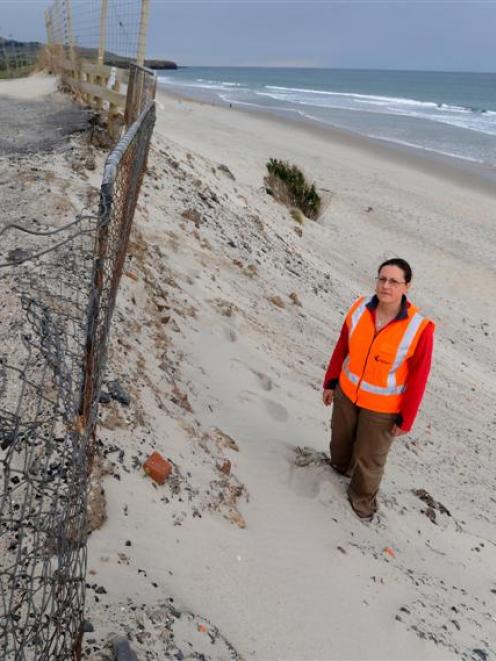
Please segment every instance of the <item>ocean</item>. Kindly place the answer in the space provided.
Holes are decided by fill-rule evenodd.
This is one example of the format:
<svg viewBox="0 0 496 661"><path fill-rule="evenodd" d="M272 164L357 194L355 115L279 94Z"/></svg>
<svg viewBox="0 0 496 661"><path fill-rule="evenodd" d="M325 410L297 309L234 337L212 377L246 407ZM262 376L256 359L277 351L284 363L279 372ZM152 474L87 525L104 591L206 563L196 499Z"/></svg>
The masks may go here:
<svg viewBox="0 0 496 661"><path fill-rule="evenodd" d="M496 166L496 73L482 73L279 68L190 67L159 73L159 85L189 97L221 104L263 110L345 130L379 139L467 160Z"/></svg>

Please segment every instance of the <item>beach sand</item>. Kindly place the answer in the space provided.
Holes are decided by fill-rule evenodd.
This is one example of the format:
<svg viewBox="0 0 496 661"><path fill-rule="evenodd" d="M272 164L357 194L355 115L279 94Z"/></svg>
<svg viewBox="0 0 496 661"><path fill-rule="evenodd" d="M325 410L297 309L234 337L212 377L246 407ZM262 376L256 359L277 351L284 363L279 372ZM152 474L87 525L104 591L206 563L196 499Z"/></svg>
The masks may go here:
<svg viewBox="0 0 496 661"><path fill-rule="evenodd" d="M379 145L226 108L214 107L158 94L158 120L113 323L108 380L117 379L132 396L129 407L115 401L101 406L97 434L101 444L107 519L89 538L87 617L96 630L86 635L85 656L103 660L110 633L127 633L140 659L191 658L286 660L361 659L489 659L496 654L495 581L496 545L493 442L496 423L494 411L496 310L494 197L469 174ZM414 431L394 442L381 489L378 515L372 524L357 520L346 500L346 479L334 474L327 464L330 411L321 404L321 381L346 311L356 296L372 292L377 264L392 256L404 256L415 269L411 298L437 324L434 368ZM297 225L287 210L266 194L263 179L268 157L284 158L299 165L324 194L327 208L319 220ZM172 462L173 474L161 487L143 473L142 462L155 449Z"/></svg>
<svg viewBox="0 0 496 661"><path fill-rule="evenodd" d="M104 443L113 442L142 461L151 450L159 450L173 462L176 481L157 488L137 469L105 482L109 519L90 539L90 568L106 589L105 604L152 604L172 597L177 608L207 617L245 659L399 659L489 658L496 650L494 563L496 559L492 443L496 422L490 400L495 380L495 249L494 200L469 174L463 179L459 170L354 138L323 133L273 119L160 95L149 175L145 181L129 265L137 280L125 276L115 320L111 364L116 376L132 389L134 397L123 429L98 431ZM398 254L411 262L415 272L411 298L438 324L434 364L425 400L413 432L394 442L381 492L379 517L367 526L352 515L345 496L346 481L333 474L324 461L329 439L329 411L320 403L323 372L348 307L357 295L371 292L377 263ZM327 209L318 222L305 221L300 237L288 211L265 193L263 178L268 157L286 158L302 167L327 198ZM423 489L449 510L449 515L432 509L413 492ZM215 468L226 458L233 463L229 480ZM229 435L240 451L232 450L217 430ZM155 627L147 615L143 624L148 633ZM187 653L187 635L176 647ZM211 658L224 658L213 646Z"/></svg>

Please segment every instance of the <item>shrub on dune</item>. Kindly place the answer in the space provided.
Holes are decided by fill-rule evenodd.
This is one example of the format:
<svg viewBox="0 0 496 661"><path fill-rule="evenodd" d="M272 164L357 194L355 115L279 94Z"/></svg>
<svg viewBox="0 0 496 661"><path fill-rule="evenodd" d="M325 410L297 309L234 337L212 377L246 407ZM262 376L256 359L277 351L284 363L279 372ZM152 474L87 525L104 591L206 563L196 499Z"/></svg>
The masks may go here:
<svg viewBox="0 0 496 661"><path fill-rule="evenodd" d="M264 180L267 192L276 199L289 207L298 209L307 217L311 219L317 219L321 210L322 201L313 183L310 185L306 180L302 172L297 166L275 158L271 158L266 164L268 173Z"/></svg>

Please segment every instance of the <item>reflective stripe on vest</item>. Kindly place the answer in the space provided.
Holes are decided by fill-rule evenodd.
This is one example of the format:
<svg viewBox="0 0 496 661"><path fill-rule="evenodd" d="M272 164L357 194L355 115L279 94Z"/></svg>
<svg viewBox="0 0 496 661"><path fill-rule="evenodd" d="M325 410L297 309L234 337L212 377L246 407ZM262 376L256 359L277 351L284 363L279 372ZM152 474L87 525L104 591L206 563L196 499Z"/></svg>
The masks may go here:
<svg viewBox="0 0 496 661"><path fill-rule="evenodd" d="M353 313L351 317L351 327L349 330L349 337L350 339L361 318L366 309L366 306L371 302L372 298L371 296L369 299L364 299L360 305L356 309Z"/></svg>
<svg viewBox="0 0 496 661"><path fill-rule="evenodd" d="M386 387L379 386L363 381L360 383L360 377L349 370L349 356L347 356L343 364L343 370L349 380L356 386L360 384L360 388L367 392L379 395L400 395L405 391L406 387L404 385L396 386L396 372L408 354L409 349L424 318L421 314L417 312L412 316L400 342L395 359L388 374ZM352 316L352 328L349 335L355 329L358 322L365 310L366 306L369 301L364 301L355 311Z"/></svg>
<svg viewBox="0 0 496 661"><path fill-rule="evenodd" d="M396 384L396 371L405 359L407 355L413 340L424 318L421 314L417 312L412 317L403 336L397 351L396 357L387 378L387 383L389 387L394 387Z"/></svg>
<svg viewBox="0 0 496 661"><path fill-rule="evenodd" d="M383 387L374 385L362 380L360 384L360 388L367 392L379 395L397 395L402 394L405 390L405 386L391 386ZM343 370L347 377L354 385L358 386L360 380L359 376L349 370L348 366L349 360L348 356L343 363Z"/></svg>

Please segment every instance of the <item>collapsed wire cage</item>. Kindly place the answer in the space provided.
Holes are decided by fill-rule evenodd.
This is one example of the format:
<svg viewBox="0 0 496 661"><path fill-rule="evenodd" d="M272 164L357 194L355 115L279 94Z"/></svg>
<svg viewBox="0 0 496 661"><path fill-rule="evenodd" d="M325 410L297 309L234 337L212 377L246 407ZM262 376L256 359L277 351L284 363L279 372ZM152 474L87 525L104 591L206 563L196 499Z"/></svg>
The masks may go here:
<svg viewBox="0 0 496 661"><path fill-rule="evenodd" d="M0 331L0 658L6 661L37 661L80 658L84 613L87 548L87 489L95 447L94 436L100 390L104 373L112 316L155 121L154 99L143 93L135 105L136 118L106 160L97 214L83 214L64 227L9 225L0 229L0 296L3 304ZM132 75L151 78L142 87L154 89L154 72L140 68Z"/></svg>

